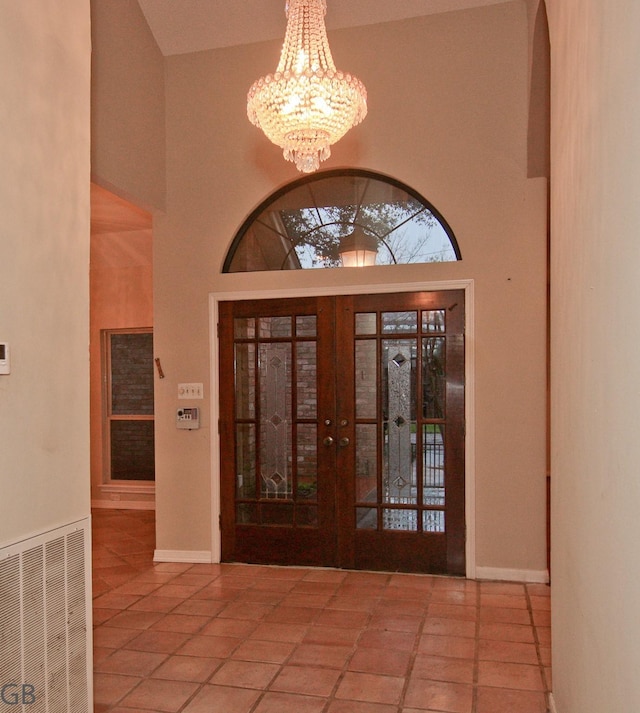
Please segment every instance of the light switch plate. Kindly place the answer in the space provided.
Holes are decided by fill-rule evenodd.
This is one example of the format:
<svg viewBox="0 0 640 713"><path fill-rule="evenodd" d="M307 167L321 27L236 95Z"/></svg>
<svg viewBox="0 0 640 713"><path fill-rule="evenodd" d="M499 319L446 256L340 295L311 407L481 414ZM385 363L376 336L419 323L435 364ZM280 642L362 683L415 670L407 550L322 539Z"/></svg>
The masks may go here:
<svg viewBox="0 0 640 713"><path fill-rule="evenodd" d="M9 344L5 342L0 342L0 374L10 374L10 351Z"/></svg>
<svg viewBox="0 0 640 713"><path fill-rule="evenodd" d="M203 383L180 383L178 386L178 399L203 399Z"/></svg>

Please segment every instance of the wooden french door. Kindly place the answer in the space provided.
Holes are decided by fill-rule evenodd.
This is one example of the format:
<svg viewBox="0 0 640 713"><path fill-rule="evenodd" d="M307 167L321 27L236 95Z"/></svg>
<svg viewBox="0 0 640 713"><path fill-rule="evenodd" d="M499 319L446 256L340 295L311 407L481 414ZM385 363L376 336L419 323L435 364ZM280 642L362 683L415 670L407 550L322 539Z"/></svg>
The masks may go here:
<svg viewBox="0 0 640 713"><path fill-rule="evenodd" d="M465 574L464 454L464 291L429 292L226 302L219 304L222 560L258 563L312 565L397 571Z"/></svg>

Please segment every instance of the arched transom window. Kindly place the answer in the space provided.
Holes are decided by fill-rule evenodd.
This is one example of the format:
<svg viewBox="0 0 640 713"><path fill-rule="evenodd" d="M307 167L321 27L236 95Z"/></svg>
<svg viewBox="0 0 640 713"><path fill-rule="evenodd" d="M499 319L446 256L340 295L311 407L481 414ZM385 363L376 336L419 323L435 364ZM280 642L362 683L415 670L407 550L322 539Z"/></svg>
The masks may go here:
<svg viewBox="0 0 640 713"><path fill-rule="evenodd" d="M354 169L320 172L298 180L273 193L248 218L237 233L226 258L222 272L241 272L416 263L444 262L460 260L461 256L455 237L445 220L431 204L408 186L380 174Z"/></svg>

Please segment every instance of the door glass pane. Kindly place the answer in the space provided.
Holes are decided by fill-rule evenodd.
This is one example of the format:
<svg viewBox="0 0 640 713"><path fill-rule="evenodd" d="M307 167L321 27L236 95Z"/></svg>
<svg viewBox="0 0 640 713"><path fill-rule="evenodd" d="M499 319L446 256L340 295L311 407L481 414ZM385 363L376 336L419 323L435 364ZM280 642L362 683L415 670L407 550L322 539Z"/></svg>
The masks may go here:
<svg viewBox="0 0 640 713"><path fill-rule="evenodd" d="M377 508L357 507L356 510L356 525L357 529L370 529L377 530Z"/></svg>
<svg viewBox="0 0 640 713"><path fill-rule="evenodd" d="M423 531L428 532L445 533L445 515L444 511L438 510L427 510L423 512Z"/></svg>
<svg viewBox="0 0 640 713"><path fill-rule="evenodd" d="M317 527L319 523L318 518L318 507L315 505L302 505L298 504L296 507L296 524L301 527Z"/></svg>
<svg viewBox="0 0 640 713"><path fill-rule="evenodd" d="M259 347L260 381L260 443L259 450L261 485L261 496L268 498L291 498L291 487L290 468L292 460L291 441L291 343L261 343Z"/></svg>
<svg viewBox="0 0 640 713"><path fill-rule="evenodd" d="M414 357L416 340L383 340L383 368L386 375L384 386L384 404L385 422L383 426L384 440L383 483L383 502L398 504L412 504L417 502L416 457L416 422L413 416L415 412L415 390Z"/></svg>
<svg viewBox="0 0 640 713"><path fill-rule="evenodd" d="M423 417L430 419L445 419L445 388L446 384L445 361L445 337L430 337L422 339L423 351Z"/></svg>
<svg viewBox="0 0 640 713"><path fill-rule="evenodd" d="M317 351L315 342L298 342L296 346L296 381L297 419L303 419L317 418Z"/></svg>
<svg viewBox="0 0 640 713"><path fill-rule="evenodd" d="M294 521L294 513L293 504L281 503L264 503L260 505L261 517L261 524L266 525L293 525Z"/></svg>
<svg viewBox="0 0 640 713"><path fill-rule="evenodd" d="M235 346L235 391L236 417L242 419L248 419L255 418L255 344L251 343L237 343Z"/></svg>
<svg viewBox="0 0 640 713"><path fill-rule="evenodd" d="M376 340L357 340L355 346L355 376L356 418L365 419L375 419L377 414L377 377Z"/></svg>
<svg viewBox="0 0 640 713"><path fill-rule="evenodd" d="M260 338L279 338L292 336L292 316L284 316L282 317L262 317L258 318L258 329Z"/></svg>
<svg viewBox="0 0 640 713"><path fill-rule="evenodd" d="M239 503L236 508L236 522L239 524L259 524L259 512L257 503Z"/></svg>
<svg viewBox="0 0 640 713"><path fill-rule="evenodd" d="M355 481L356 495L356 503L377 503L378 499L377 476L377 424L357 424L355 429L356 439L356 465Z"/></svg>
<svg viewBox="0 0 640 713"><path fill-rule="evenodd" d="M236 492L238 498L256 498L256 482L255 463L256 455L255 426L252 424L237 424L236 429Z"/></svg>
<svg viewBox="0 0 640 713"><path fill-rule="evenodd" d="M357 313L355 316L355 331L356 335L372 335L376 334L376 313Z"/></svg>
<svg viewBox="0 0 640 713"><path fill-rule="evenodd" d="M423 427L423 500L425 505L445 506L445 487L444 475L445 471L444 452L444 425L426 424Z"/></svg>
<svg viewBox="0 0 640 713"><path fill-rule="evenodd" d="M234 338L238 339L249 338L255 338L255 318L250 317L248 318L234 318Z"/></svg>
<svg viewBox="0 0 640 713"><path fill-rule="evenodd" d="M422 332L445 332L445 310L432 310L430 311L423 311L422 316Z"/></svg>
<svg viewBox="0 0 640 713"><path fill-rule="evenodd" d="M417 311L404 311L402 312L382 312L382 329L383 333L413 333L417 332Z"/></svg>
<svg viewBox="0 0 640 713"><path fill-rule="evenodd" d="M155 476L154 441L154 420L111 420L110 427L111 480L136 480L153 481Z"/></svg>
<svg viewBox="0 0 640 713"><path fill-rule="evenodd" d="M317 500L317 478L318 464L317 441L317 424L299 424L297 428L297 500L308 500L313 501Z"/></svg>
<svg viewBox="0 0 640 713"><path fill-rule="evenodd" d="M383 509L383 529L388 530L417 531L417 527L418 519L416 510L408 509Z"/></svg>
<svg viewBox="0 0 640 713"><path fill-rule="evenodd" d="M115 415L153 415L154 411L153 339L153 334L148 333L115 333L110 335L111 389L111 413Z"/></svg>
<svg viewBox="0 0 640 713"><path fill-rule="evenodd" d="M317 333L317 317L313 315L296 316L296 336L301 337L315 337Z"/></svg>

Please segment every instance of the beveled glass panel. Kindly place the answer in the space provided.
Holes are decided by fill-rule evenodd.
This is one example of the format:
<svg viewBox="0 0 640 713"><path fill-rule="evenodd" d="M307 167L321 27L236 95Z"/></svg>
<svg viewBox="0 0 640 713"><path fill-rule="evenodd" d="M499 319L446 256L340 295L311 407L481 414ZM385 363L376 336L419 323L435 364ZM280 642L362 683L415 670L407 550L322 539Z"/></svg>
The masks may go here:
<svg viewBox="0 0 640 713"><path fill-rule="evenodd" d="M355 344L355 396L356 418L363 419L375 419L377 414L377 370L376 341L359 339Z"/></svg>
<svg viewBox="0 0 640 713"><path fill-rule="evenodd" d="M252 317L242 318L235 317L234 320L234 339L250 339L255 338L256 333L255 330L255 318Z"/></svg>
<svg viewBox="0 0 640 713"><path fill-rule="evenodd" d="M383 425L384 445L383 472L383 502L398 504L417 503L416 447L415 442L417 425L413 415L415 411L415 393L413 387L415 381L413 353L415 349L415 339L385 340L383 344L383 368L386 375L384 393L384 407L385 421Z"/></svg>
<svg viewBox="0 0 640 713"><path fill-rule="evenodd" d="M445 512L441 510L426 510L422 512L423 520L423 532L445 533Z"/></svg>
<svg viewBox="0 0 640 713"><path fill-rule="evenodd" d="M234 347L235 357L235 365L234 371L236 418L243 419L250 419L255 417L255 393L256 385L255 381L256 377L255 368L255 343L236 343Z"/></svg>
<svg viewBox="0 0 640 713"><path fill-rule="evenodd" d="M296 507L296 524L301 527L318 527L318 507L315 505L302 505L298 504Z"/></svg>
<svg viewBox="0 0 640 713"><path fill-rule="evenodd" d="M418 320L418 313L415 311L399 311L397 312L384 312L381 314L382 320L382 333L413 333L417 332Z"/></svg>
<svg viewBox="0 0 640 713"><path fill-rule="evenodd" d="M261 423L260 432L261 443L260 448L261 457L260 464L261 486L260 498L287 499L292 498L292 486L290 469L291 457L291 428L289 424L283 423L276 428L270 423Z"/></svg>
<svg viewBox="0 0 640 713"><path fill-rule="evenodd" d="M445 401L446 387L446 376L445 349L446 341L444 337L429 337L422 340L423 362L423 417L430 419L445 419L446 407Z"/></svg>
<svg viewBox="0 0 640 713"><path fill-rule="evenodd" d="M415 532L418 528L418 514L416 510L410 509L384 509L382 514L383 518L383 530L408 531Z"/></svg>
<svg viewBox="0 0 640 713"><path fill-rule="evenodd" d="M356 507L356 525L357 529L362 529L377 530L377 508L360 507Z"/></svg>
<svg viewBox="0 0 640 713"><path fill-rule="evenodd" d="M357 313L355 316L355 332L357 336L366 335L375 335L377 331L376 313Z"/></svg>
<svg viewBox="0 0 640 713"><path fill-rule="evenodd" d="M236 427L236 497L241 499L248 498L256 498L257 494L256 489L256 441L255 434L256 432L254 424L238 424Z"/></svg>
<svg viewBox="0 0 640 713"><path fill-rule="evenodd" d="M259 338L279 338L292 336L292 316L282 316L280 317L262 317L258 318L258 334Z"/></svg>
<svg viewBox="0 0 640 713"><path fill-rule="evenodd" d="M297 431L297 500L317 500L317 482L318 464L317 441L317 424L298 424Z"/></svg>
<svg viewBox="0 0 640 713"><path fill-rule="evenodd" d="M445 332L445 310L430 310L422 312L422 332Z"/></svg>
<svg viewBox="0 0 640 713"><path fill-rule="evenodd" d="M294 521L294 511L293 504L287 503L263 503L260 505L261 519L261 524L266 525L293 525Z"/></svg>
<svg viewBox="0 0 640 713"><path fill-rule="evenodd" d="M297 419L311 419L317 417L317 346L315 341L296 343L296 387Z"/></svg>
<svg viewBox="0 0 640 713"><path fill-rule="evenodd" d="M154 409L153 337L152 333L146 332L134 333L110 333L110 340L111 413L119 415L154 415Z"/></svg>
<svg viewBox="0 0 640 713"><path fill-rule="evenodd" d="M291 343L260 343L259 348L260 380L260 440L259 451L261 486L261 496L267 498L291 498L292 487L290 473L292 458L291 429Z"/></svg>
<svg viewBox="0 0 640 713"><path fill-rule="evenodd" d="M316 315L302 315L300 316L296 316L296 336L301 337L315 337L317 334L317 319Z"/></svg>
<svg viewBox="0 0 640 713"><path fill-rule="evenodd" d="M236 520L237 524L259 524L259 514L258 505L255 503L239 503L236 507Z"/></svg>
<svg viewBox="0 0 640 713"><path fill-rule="evenodd" d="M377 424L357 424L355 428L355 477L356 501L361 503L368 502L376 503L378 499L377 472Z"/></svg>

